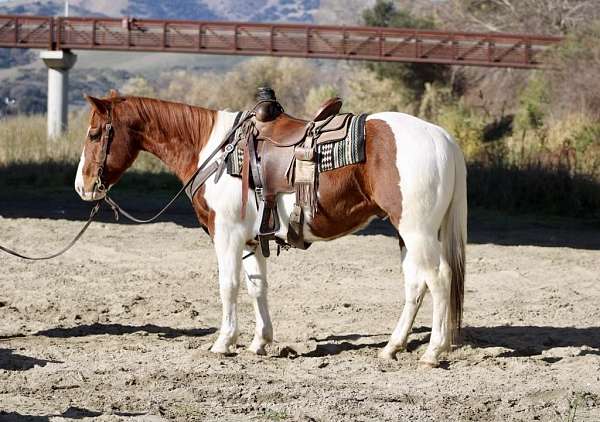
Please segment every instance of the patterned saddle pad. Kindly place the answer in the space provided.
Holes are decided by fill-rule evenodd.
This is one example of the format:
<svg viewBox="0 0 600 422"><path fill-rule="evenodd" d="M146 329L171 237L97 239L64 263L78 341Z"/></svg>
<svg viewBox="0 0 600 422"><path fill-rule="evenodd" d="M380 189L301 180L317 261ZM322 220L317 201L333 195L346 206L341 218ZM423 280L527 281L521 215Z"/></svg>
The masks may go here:
<svg viewBox="0 0 600 422"><path fill-rule="evenodd" d="M315 153L316 161L318 172L324 172L334 170L346 166L359 163L365 161L365 124L368 114L361 114L351 116L350 126L347 134L345 138L324 143L316 142ZM234 176L241 176L244 150L244 146L243 142L238 142L227 163L227 173ZM242 136L242 127L232 136L237 137ZM246 112L237 114L236 121L244 117Z"/></svg>

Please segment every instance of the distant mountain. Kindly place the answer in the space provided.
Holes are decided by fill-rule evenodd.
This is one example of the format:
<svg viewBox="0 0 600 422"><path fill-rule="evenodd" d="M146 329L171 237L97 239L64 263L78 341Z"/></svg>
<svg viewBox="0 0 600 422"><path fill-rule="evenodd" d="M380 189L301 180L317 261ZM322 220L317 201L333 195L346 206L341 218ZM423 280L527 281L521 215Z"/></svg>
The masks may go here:
<svg viewBox="0 0 600 422"><path fill-rule="evenodd" d="M107 16L111 17L128 16L134 16L139 18L207 20L250 21L262 21L311 22L320 4L320 0L171 0L167 1L149 0L70 0L70 14L74 16ZM10 0L0 3L0 14L62 15L64 11L64 0Z"/></svg>

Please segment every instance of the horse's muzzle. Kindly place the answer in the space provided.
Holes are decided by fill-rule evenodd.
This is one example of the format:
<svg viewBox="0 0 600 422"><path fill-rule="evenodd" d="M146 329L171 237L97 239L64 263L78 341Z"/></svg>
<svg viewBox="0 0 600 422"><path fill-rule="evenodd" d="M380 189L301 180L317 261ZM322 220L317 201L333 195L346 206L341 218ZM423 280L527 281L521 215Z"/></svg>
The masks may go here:
<svg viewBox="0 0 600 422"><path fill-rule="evenodd" d="M82 200L87 201L97 201L103 199L106 195L106 190L98 190L86 191L83 185L76 184L75 187L76 192L78 193Z"/></svg>

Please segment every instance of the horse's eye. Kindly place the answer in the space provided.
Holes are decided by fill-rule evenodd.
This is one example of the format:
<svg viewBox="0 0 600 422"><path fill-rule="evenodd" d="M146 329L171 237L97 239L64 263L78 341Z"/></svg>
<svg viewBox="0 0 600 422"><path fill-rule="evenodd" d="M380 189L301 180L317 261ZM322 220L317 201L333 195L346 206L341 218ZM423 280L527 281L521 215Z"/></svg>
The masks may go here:
<svg viewBox="0 0 600 422"><path fill-rule="evenodd" d="M88 134L90 140L95 141L99 139L101 135L102 132L100 128L90 128Z"/></svg>

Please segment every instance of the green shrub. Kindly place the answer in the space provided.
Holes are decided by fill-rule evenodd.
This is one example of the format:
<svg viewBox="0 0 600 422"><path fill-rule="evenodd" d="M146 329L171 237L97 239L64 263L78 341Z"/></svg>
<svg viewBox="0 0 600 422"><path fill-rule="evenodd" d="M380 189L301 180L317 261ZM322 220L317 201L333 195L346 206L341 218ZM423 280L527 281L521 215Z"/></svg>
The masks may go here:
<svg viewBox="0 0 600 422"><path fill-rule="evenodd" d="M452 106L454 99L450 88L438 83L431 83L427 82L425 86L424 92L420 102L418 116L429 121L438 121L440 112L444 109Z"/></svg>
<svg viewBox="0 0 600 422"><path fill-rule="evenodd" d="M125 95L131 95L154 98L157 97L156 90L148 80L140 76L136 76L128 80L123 86L119 92Z"/></svg>
<svg viewBox="0 0 600 422"><path fill-rule="evenodd" d="M515 120L515 124L517 131L521 130L538 129L543 126L547 115L550 99L550 94L548 90L548 81L539 73L534 73L534 76L530 78L526 87L521 93L519 97L519 105Z"/></svg>
<svg viewBox="0 0 600 422"><path fill-rule="evenodd" d="M376 73L365 69L355 68L349 73L346 81L348 90L345 97L344 109L356 113L372 113L386 111L408 111L410 104L406 91L403 87L399 86L388 79L378 79Z"/></svg>
<svg viewBox="0 0 600 422"><path fill-rule="evenodd" d="M484 136L484 130L486 123L483 117L475 111L464 106L464 102L460 101L456 105L446 106L440 111L437 119L437 123L448 131L454 138L460 146L464 154L467 161L481 161L485 159Z"/></svg>
<svg viewBox="0 0 600 422"><path fill-rule="evenodd" d="M572 156L572 161L570 171L591 176L600 180L600 122L589 118L583 115L571 115L564 119L555 123L548 131L548 143L554 151L565 154L568 151Z"/></svg>
<svg viewBox="0 0 600 422"><path fill-rule="evenodd" d="M300 59L261 57L244 61L225 74L205 73L200 75L187 71L170 72L162 76L168 80L166 88L159 92L159 97L213 109L246 110L255 105L257 88L263 86L272 86L278 98L288 113L304 118L306 92L317 83L318 68L312 62Z"/></svg>

